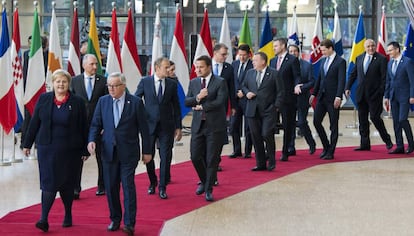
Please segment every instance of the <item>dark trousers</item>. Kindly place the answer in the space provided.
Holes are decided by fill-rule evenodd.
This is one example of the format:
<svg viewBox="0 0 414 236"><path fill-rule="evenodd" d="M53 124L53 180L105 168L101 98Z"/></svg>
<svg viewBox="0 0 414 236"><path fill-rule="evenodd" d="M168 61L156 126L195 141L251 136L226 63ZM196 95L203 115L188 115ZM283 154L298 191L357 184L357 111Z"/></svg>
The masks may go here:
<svg viewBox="0 0 414 236"><path fill-rule="evenodd" d="M252 150L252 143L250 131L246 117L244 115L244 111L243 109L240 105L236 107L236 112L235 114L231 116L231 126L230 131L232 136L233 146L233 153L237 154L241 154L241 143L242 131L244 128L245 142L245 147L244 151L245 155L250 155Z"/></svg>
<svg viewBox="0 0 414 236"><path fill-rule="evenodd" d="M260 168L266 167L266 159L269 165L274 165L276 161L275 158L275 152L276 146L274 137L275 123L275 118L274 114L265 114L261 115L257 111L255 117L249 117L248 120L256 156L256 166Z"/></svg>
<svg viewBox="0 0 414 236"><path fill-rule="evenodd" d="M298 97L297 110L297 127L299 127L301 133L304 137L307 143L310 147L315 147L316 145L315 141L312 135L312 133L308 124L307 118L309 109L310 106L308 101L309 99L309 94L308 96L304 94L305 95L299 95ZM289 151L294 149L295 147L295 143L296 133L294 132L293 131L291 143L289 146Z"/></svg>
<svg viewBox="0 0 414 236"><path fill-rule="evenodd" d="M296 121L296 103L285 103L281 108L282 121L283 129L283 145L282 150L283 154L288 154L289 150L289 146L290 147L292 143L293 135L295 133ZM294 147L290 149L294 149Z"/></svg>
<svg viewBox="0 0 414 236"><path fill-rule="evenodd" d="M120 185L122 182L122 187L124 198L124 224L133 227L135 226L135 222L137 210L136 190L135 181L134 183L135 170L138 164L139 159L139 155L137 152L136 158L128 161L129 162L121 162L118 156L116 146L114 149L114 157L111 162L103 161L103 167L105 188L110 214L110 219L114 222L120 222L122 218L122 211L120 199Z"/></svg>
<svg viewBox="0 0 414 236"><path fill-rule="evenodd" d="M174 142L174 131L169 133L164 131L160 131L159 124L152 136L151 134L152 152L152 160L146 164L147 173L150 181L150 184L155 186L157 183L157 177L155 171L155 164L154 159L156 147L158 145L158 149L160 158L160 172L159 189L165 190L167 181L169 177L170 173L169 172L171 163L172 155L172 150Z"/></svg>
<svg viewBox="0 0 414 236"><path fill-rule="evenodd" d="M104 189L103 172L102 166L101 151L101 142L99 137L96 142L96 160L98 168L98 179L97 183L98 189L99 190L103 191L105 188ZM75 191L80 192L82 188L81 187L81 180L83 168L83 161L80 162L79 170L75 175Z"/></svg>
<svg viewBox="0 0 414 236"><path fill-rule="evenodd" d="M333 105L334 101L328 101L322 98L317 104L314 113L314 118L313 122L316 130L321 140L323 147L323 149L333 156L336 146L338 139L338 133L339 109L335 109ZM331 136L330 137L330 141L328 140L326 132L323 126L322 127L322 122L326 114L327 112L329 116Z"/></svg>
<svg viewBox="0 0 414 236"><path fill-rule="evenodd" d="M410 124L408 120L408 115L410 107L410 105L408 99L404 102L400 102L395 99L394 98L391 102L391 108L393 121L393 125L396 139L396 142L397 148L404 148L404 146L402 133L403 129L405 133L407 138L408 143L410 146L414 146L413 135L412 130Z"/></svg>
<svg viewBox="0 0 414 236"><path fill-rule="evenodd" d="M226 133L225 130L218 132L214 132L205 125L205 122L202 122L200 129L197 133L192 133L191 140L190 150L191 154L191 160L194 167L200 180L204 186L206 192L212 192L215 179L217 175L217 169L220 155L223 144L223 137Z"/></svg>
<svg viewBox="0 0 414 236"><path fill-rule="evenodd" d="M378 131L384 143L391 143L391 139L386 129L383 121L381 117L381 114L383 110L382 103L382 97L376 99L362 99L358 104L358 112L359 128L359 132L361 137L360 146L363 147L370 147L369 128L369 123L368 116Z"/></svg>

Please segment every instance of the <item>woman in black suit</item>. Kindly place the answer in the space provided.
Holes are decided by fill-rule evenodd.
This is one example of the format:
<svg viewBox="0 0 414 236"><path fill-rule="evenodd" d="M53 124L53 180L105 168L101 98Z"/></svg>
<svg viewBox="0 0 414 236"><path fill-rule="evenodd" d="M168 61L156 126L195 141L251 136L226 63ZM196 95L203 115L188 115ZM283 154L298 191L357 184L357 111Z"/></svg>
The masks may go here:
<svg viewBox="0 0 414 236"><path fill-rule="evenodd" d="M48 214L53 204L58 190L65 208L65 215L62 227L68 227L72 226L72 216L71 211L73 199L76 168L79 168L82 159L87 159L88 154L87 149L87 128L86 109L83 100L79 97L69 92L71 77L69 73L63 70L58 70L53 73L52 77L53 91L42 94L38 101L25 138L23 152L27 157L30 153L30 149L35 141L38 149L38 158L40 181L40 187L42 191L42 195L41 199L42 209L40 220L36 223L36 227L47 233L49 227L48 220Z"/></svg>

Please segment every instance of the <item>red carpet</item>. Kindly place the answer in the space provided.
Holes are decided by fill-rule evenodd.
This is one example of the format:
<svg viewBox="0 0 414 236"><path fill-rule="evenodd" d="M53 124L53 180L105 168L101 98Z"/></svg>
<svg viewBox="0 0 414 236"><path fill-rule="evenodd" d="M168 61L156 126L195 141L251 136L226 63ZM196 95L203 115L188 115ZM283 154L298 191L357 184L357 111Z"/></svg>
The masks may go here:
<svg viewBox="0 0 414 236"><path fill-rule="evenodd" d="M359 161L379 159L385 159L410 157L404 154L394 155L388 155L384 145L372 146L371 152L354 152L353 147L337 148L334 161L319 160L320 149L312 156L308 155L308 150L297 150L297 156L290 158L288 162L278 162L275 171L253 172L249 170L255 165L255 159L231 159L224 157L221 164L224 170L218 174L220 185L214 188L214 197L216 201L264 183L316 165L337 162ZM136 180L138 199L138 212L136 228L136 235L158 235L165 221L211 203L206 202L203 195L195 196L197 177L190 161L172 166L172 182L168 187L167 192L170 199L162 200L157 195L146 195L149 182L146 173L137 175ZM49 221L50 226L48 235L86 235L90 236L99 235L126 235L120 231L107 233L106 228L109 222L107 202L105 197L98 197L94 195L95 188L82 191L80 200L74 202L73 211L73 220L74 226L69 228L62 228L63 214L63 205L60 199L56 200L50 214ZM40 216L40 204L12 212L0 219L0 235L46 235L33 226Z"/></svg>

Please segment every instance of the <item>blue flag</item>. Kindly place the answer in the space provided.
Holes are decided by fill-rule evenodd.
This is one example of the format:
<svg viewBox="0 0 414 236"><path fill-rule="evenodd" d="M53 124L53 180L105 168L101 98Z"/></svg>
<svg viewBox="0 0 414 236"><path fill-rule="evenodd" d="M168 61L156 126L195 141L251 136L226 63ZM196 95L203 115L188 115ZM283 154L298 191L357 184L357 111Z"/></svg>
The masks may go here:
<svg viewBox="0 0 414 236"><path fill-rule="evenodd" d="M410 59L414 60L414 32L410 22L407 28L407 32L406 39L404 47L403 56L409 57ZM414 111L414 104L411 104L411 110Z"/></svg>

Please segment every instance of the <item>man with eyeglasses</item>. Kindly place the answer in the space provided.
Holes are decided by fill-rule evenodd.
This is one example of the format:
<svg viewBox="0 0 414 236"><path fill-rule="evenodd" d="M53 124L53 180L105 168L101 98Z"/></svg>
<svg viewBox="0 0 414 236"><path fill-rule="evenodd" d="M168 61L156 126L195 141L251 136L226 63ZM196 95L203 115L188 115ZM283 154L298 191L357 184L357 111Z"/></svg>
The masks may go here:
<svg viewBox="0 0 414 236"><path fill-rule="evenodd" d="M109 75L107 85L110 94L100 98L97 104L93 117L89 134L88 150L92 156L96 151L96 141L101 138L100 134L103 130L102 136L102 159L105 187L110 213L111 222L107 229L109 231L116 231L120 228L120 224L122 217L122 212L124 212L124 225L123 231L129 235L133 235L135 230L136 216L137 211L136 190L134 179L135 171L141 156L141 150L143 155L142 160L146 165L151 159L151 141L147 120L146 111L142 99L126 92L126 80L123 74L116 72ZM122 211L120 199L120 192L121 182L124 198L124 210ZM142 151L140 145L140 136L142 139Z"/></svg>
<svg viewBox="0 0 414 236"><path fill-rule="evenodd" d="M82 65L84 72L81 74L73 77L71 85L71 91L75 94L79 96L84 100L87 112L87 119L88 129L89 129L94 111L99 98L109 93L106 86L106 78L103 76L96 73L98 64L97 58L92 54L86 54L83 56ZM99 138L97 142L98 149L96 153L96 159L98 167L98 178L97 185L96 196L100 196L105 194L105 190L103 178L102 166L100 147L101 143ZM74 199L79 199L80 195L81 187L81 178L82 172L83 162L82 160L79 170L76 181L74 192Z"/></svg>

